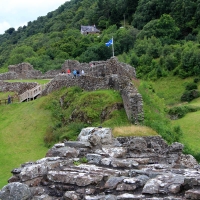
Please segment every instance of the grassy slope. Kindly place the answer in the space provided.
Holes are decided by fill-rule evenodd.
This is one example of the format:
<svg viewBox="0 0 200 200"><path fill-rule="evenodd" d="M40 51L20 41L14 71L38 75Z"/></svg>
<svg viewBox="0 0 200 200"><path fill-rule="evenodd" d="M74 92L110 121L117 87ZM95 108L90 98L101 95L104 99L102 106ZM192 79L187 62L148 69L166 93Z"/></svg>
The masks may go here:
<svg viewBox="0 0 200 200"><path fill-rule="evenodd" d="M189 113L184 117L180 119L172 121L174 125L179 125L183 131L183 138L182 136L181 141L183 144L187 144L195 153L199 153L200 151L199 140L200 142L200 111L195 112ZM200 107L200 98L199 98L188 104L193 105L199 107Z"/></svg>
<svg viewBox="0 0 200 200"><path fill-rule="evenodd" d="M182 94L185 89L185 85L189 82L193 82L193 78L182 79L175 77L166 77L168 78L163 78L153 83L153 87L158 95L160 96L158 97L164 98L165 102L168 106L181 104L180 99L180 98ZM183 144L187 144L196 154L200 151L199 141L200 137L200 111L196 111L198 112L194 112L186 114L186 116L182 118L177 120L173 120L172 123L174 125L179 125L181 128L183 132L183 136L180 140ZM187 104L192 105L199 107L200 107L200 98L189 103L185 103L187 106ZM200 83L198 83L198 88L200 88Z"/></svg>
<svg viewBox="0 0 200 200"><path fill-rule="evenodd" d="M177 77L173 77L175 76L171 77L162 78L153 83L153 88L154 88L156 93L160 98L164 98L166 105L173 105L179 103L180 103L180 99L185 89L186 84L190 82L193 82L193 78L182 79Z"/></svg>
<svg viewBox="0 0 200 200"><path fill-rule="evenodd" d="M6 184L8 179L11 175L10 171L14 168L19 167L22 163L39 159L45 156L47 149L44 145L43 140L44 135L47 126L51 123L49 111L45 110L39 105L45 101L44 97L34 101L29 102L18 104L20 103L16 103L8 105L4 105L0 106L0 142L1 149L0 154L0 188Z"/></svg>

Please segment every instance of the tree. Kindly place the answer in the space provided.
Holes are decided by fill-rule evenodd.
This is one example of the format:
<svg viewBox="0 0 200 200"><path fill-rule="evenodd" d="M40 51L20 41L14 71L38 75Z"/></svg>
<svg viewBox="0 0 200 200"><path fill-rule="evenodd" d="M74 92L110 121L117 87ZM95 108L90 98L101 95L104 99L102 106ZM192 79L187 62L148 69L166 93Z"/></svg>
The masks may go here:
<svg viewBox="0 0 200 200"><path fill-rule="evenodd" d="M153 20L147 23L144 27L142 31L138 34L138 38L142 39L146 37L148 38L152 36L154 36L161 39L164 43L170 43L178 37L179 33L179 29L176 25L175 22L171 16L166 14L163 14L160 19Z"/></svg>
<svg viewBox="0 0 200 200"><path fill-rule="evenodd" d="M9 28L9 29L4 32L7 33L10 35L15 31L15 28Z"/></svg>

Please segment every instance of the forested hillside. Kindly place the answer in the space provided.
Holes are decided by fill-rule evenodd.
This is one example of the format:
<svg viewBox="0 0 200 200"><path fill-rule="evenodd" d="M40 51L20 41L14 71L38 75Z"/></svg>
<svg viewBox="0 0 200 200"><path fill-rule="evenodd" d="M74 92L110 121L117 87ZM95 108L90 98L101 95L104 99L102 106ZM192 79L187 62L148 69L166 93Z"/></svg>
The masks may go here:
<svg viewBox="0 0 200 200"><path fill-rule="evenodd" d="M200 0L187 0L183 1L179 0L117 0L71 0L60 6L57 10L50 12L45 16L38 16L37 20L29 22L27 26L20 27L16 30L12 27L5 31L5 34L0 35L0 71L2 72L7 70L8 65L24 62L29 62L36 68L44 72L51 69L59 68L64 61L68 59L75 59L81 62L88 62L92 60L106 60L112 56L111 47L106 47L105 44L113 35L115 54L121 61L126 62L136 67L137 73L139 78L149 78L154 79L171 74L178 75L183 78L189 76L198 75L200 71L200 50L199 46L200 36L199 31L200 9ZM81 25L94 25L102 32L98 35L82 35L80 32Z"/></svg>

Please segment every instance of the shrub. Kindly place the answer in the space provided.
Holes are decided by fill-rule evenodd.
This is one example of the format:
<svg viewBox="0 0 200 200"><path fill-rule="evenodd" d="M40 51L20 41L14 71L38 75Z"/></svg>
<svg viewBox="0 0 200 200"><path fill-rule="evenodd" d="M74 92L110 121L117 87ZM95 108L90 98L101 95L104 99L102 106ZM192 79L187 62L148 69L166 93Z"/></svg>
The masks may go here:
<svg viewBox="0 0 200 200"><path fill-rule="evenodd" d="M200 96L198 91L196 90L188 90L190 91L186 90L181 97L181 101L185 101L189 102L196 98L198 98Z"/></svg>
<svg viewBox="0 0 200 200"><path fill-rule="evenodd" d="M194 78L194 82L193 80L194 83L198 83L200 79L198 78Z"/></svg>
<svg viewBox="0 0 200 200"><path fill-rule="evenodd" d="M175 141L179 142L181 137L182 137L183 133L180 127L181 126L176 126L172 129L174 129L174 134L175 132L174 137L174 141Z"/></svg>
<svg viewBox="0 0 200 200"><path fill-rule="evenodd" d="M187 113L192 112L196 112L198 109L196 107L188 106L179 106L171 108L170 108L168 112L168 115L169 113L171 119L179 119L185 116Z"/></svg>
<svg viewBox="0 0 200 200"><path fill-rule="evenodd" d="M193 82L194 83L188 83L185 88L187 90L193 90L197 89L197 84Z"/></svg>

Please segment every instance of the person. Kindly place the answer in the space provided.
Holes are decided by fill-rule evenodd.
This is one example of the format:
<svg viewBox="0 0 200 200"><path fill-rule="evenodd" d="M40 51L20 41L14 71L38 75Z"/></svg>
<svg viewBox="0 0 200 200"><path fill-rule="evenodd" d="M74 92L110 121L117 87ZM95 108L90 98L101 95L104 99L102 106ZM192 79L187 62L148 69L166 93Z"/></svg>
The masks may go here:
<svg viewBox="0 0 200 200"><path fill-rule="evenodd" d="M12 103L11 102L11 98L9 94L8 96L8 104Z"/></svg>
<svg viewBox="0 0 200 200"><path fill-rule="evenodd" d="M71 73L70 69L67 69L67 74L70 75Z"/></svg>
<svg viewBox="0 0 200 200"><path fill-rule="evenodd" d="M76 78L77 72L74 68L73 72L74 78Z"/></svg>
<svg viewBox="0 0 200 200"><path fill-rule="evenodd" d="M82 68L81 75L84 75L84 70Z"/></svg>
<svg viewBox="0 0 200 200"><path fill-rule="evenodd" d="M80 73L78 69L77 71L77 77L81 76L80 75Z"/></svg>

